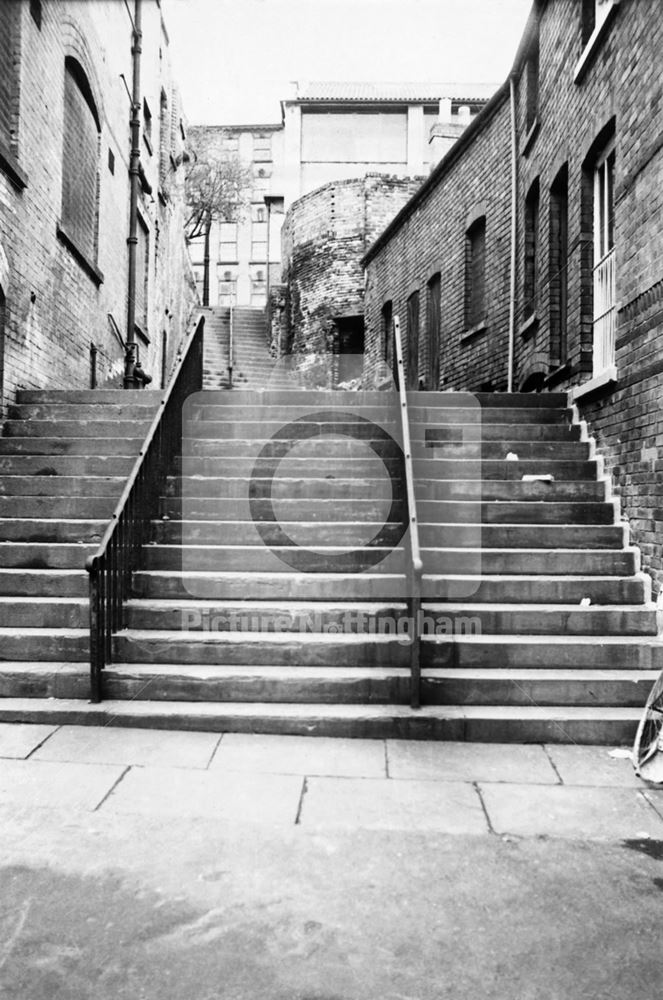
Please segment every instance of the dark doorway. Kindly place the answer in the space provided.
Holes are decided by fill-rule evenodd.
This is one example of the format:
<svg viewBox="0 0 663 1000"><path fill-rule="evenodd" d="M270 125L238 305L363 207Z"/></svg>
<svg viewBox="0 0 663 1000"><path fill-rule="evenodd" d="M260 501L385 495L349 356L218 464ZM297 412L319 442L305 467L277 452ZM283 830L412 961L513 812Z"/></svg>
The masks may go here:
<svg viewBox="0 0 663 1000"><path fill-rule="evenodd" d="M364 319L362 315L336 317L336 346L337 360L335 384L348 383L360 378L363 372L364 350Z"/></svg>
<svg viewBox="0 0 663 1000"><path fill-rule="evenodd" d="M4 358L5 336L6 301L2 287L0 284L0 413L2 413L4 405Z"/></svg>

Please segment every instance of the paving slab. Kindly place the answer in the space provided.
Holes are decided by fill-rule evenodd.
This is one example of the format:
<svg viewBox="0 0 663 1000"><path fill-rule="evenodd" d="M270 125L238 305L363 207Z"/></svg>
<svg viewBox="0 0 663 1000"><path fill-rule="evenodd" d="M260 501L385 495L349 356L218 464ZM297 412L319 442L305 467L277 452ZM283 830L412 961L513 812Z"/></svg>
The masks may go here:
<svg viewBox="0 0 663 1000"><path fill-rule="evenodd" d="M499 834L587 839L621 840L649 838L663 840L663 820L638 790L627 788L596 788L565 786L483 784L479 786L487 813L494 831Z"/></svg>
<svg viewBox="0 0 663 1000"><path fill-rule="evenodd" d="M384 741L380 740L321 737L290 736L231 733L224 735L212 762L212 770L290 774L314 776L336 776L385 778L386 772Z"/></svg>
<svg viewBox="0 0 663 1000"><path fill-rule="evenodd" d="M390 778L406 780L467 781L555 784L559 781L542 745L489 744L477 744L457 742L411 741L387 740L388 773Z"/></svg>
<svg viewBox="0 0 663 1000"><path fill-rule="evenodd" d="M220 738L219 734L202 732L166 731L96 726L87 727L63 726L34 755L34 759L54 761L73 761L81 763L109 763L130 766L156 766L180 768L204 768L208 766Z"/></svg>
<svg viewBox="0 0 663 1000"><path fill-rule="evenodd" d="M220 772L145 767L129 770L102 807L102 811L132 813L150 816L197 817L216 818L249 823L294 824L297 817L304 780L299 776L228 774Z"/></svg>
<svg viewBox="0 0 663 1000"><path fill-rule="evenodd" d="M0 723L0 758L16 758L23 759L29 756L42 743L57 730L57 726L15 723Z"/></svg>
<svg viewBox="0 0 663 1000"><path fill-rule="evenodd" d="M588 746L552 744L546 746L546 750L556 769L563 783L567 785L644 787L644 782L637 778L630 757L623 757L625 748L619 748L620 757L610 757L611 748L607 746Z"/></svg>
<svg viewBox="0 0 663 1000"><path fill-rule="evenodd" d="M381 779L328 778L310 778L307 782L300 818L303 827L332 828L357 828L418 831L434 831L448 833L484 834L488 832L488 826L478 793L471 784L418 781L401 782Z"/></svg>
<svg viewBox="0 0 663 1000"><path fill-rule="evenodd" d="M122 775L123 767L102 764L96 765L46 762L31 760L0 760L0 803L36 807L54 807L93 810L99 805Z"/></svg>

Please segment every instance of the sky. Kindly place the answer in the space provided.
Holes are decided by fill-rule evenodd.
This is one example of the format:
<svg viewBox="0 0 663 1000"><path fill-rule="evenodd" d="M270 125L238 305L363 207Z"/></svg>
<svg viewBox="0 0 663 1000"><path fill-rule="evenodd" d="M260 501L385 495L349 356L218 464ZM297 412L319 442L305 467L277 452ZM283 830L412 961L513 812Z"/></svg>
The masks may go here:
<svg viewBox="0 0 663 1000"><path fill-rule="evenodd" d="M170 39L171 53L189 124L267 123L280 121L280 100L292 93L292 81L340 81L479 82L501 84L509 72L531 5L531 0L163 0L162 7Z"/></svg>

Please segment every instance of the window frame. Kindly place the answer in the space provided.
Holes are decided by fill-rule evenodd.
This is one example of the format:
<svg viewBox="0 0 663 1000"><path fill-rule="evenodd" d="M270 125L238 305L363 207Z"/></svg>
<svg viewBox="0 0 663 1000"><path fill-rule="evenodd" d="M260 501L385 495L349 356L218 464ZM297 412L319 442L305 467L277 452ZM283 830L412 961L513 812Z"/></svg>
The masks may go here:
<svg viewBox="0 0 663 1000"><path fill-rule="evenodd" d="M487 216L483 214L474 219L465 234L464 312L464 332L463 337L468 337L485 329L487 324L486 272L487 248ZM481 261L481 280L477 282L478 274L477 260ZM483 244L482 257L477 257L477 246ZM480 297L476 292L480 288Z"/></svg>

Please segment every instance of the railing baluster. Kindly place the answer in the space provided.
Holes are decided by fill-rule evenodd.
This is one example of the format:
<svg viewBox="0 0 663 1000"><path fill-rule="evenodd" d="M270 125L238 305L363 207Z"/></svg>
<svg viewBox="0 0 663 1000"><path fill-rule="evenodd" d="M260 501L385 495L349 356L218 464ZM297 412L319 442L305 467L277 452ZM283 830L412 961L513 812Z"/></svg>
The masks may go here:
<svg viewBox="0 0 663 1000"><path fill-rule="evenodd" d="M202 388L204 318L200 316L187 339L168 387L148 431L140 453L97 550L86 562L89 578L90 664L90 698L97 704L103 697L103 669L113 661L113 634L125 625L125 601L131 589L133 572L148 532L153 504L161 494L170 463L181 440L183 403L188 396Z"/></svg>
<svg viewBox="0 0 663 1000"><path fill-rule="evenodd" d="M402 343L399 316L393 318L393 330L401 421L401 426L405 472L408 519L409 524L410 556L407 569L407 574L410 593L408 603L411 624L410 679L411 707L420 708L420 678L421 674L420 657L421 646L420 617L423 565L421 557L415 494L409 419Z"/></svg>

